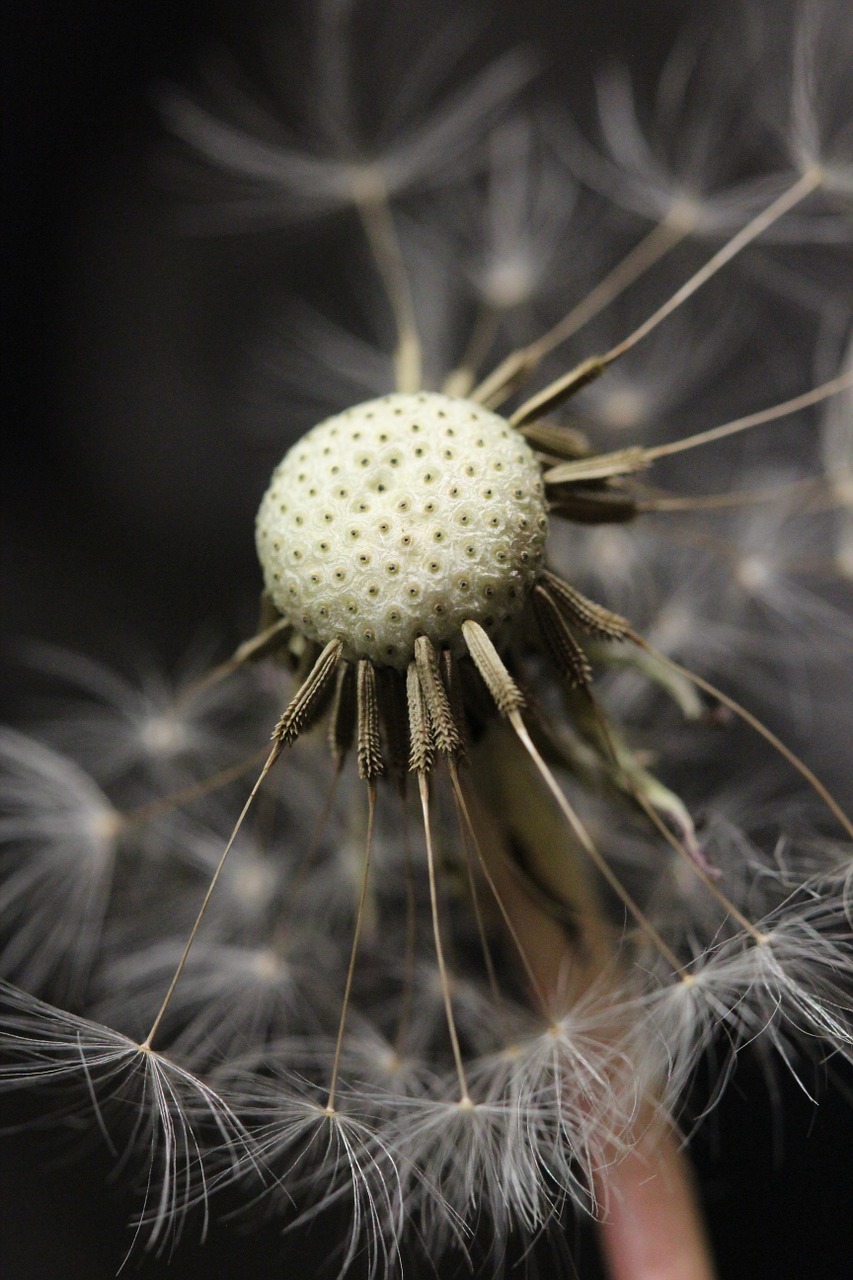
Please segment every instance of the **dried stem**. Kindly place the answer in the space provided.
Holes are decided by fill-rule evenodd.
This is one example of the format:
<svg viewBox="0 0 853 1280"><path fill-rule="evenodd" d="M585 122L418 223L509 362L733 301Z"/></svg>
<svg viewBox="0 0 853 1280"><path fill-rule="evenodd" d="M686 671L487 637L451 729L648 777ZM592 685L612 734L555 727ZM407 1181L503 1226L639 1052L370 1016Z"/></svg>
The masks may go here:
<svg viewBox="0 0 853 1280"><path fill-rule="evenodd" d="M386 191L378 175L372 172L370 186L357 192L356 205L392 310L397 331L397 345L394 356L396 387L399 392L411 393L420 390L422 385L422 349L417 327L410 284Z"/></svg>
<svg viewBox="0 0 853 1280"><path fill-rule="evenodd" d="M369 877L376 802L376 785L374 780L368 780L368 822L365 845L365 852L353 938L341 1010L333 1064L330 1080L328 1096L325 1110L329 1114L334 1113L336 1092L347 1017L364 913Z"/></svg>
<svg viewBox="0 0 853 1280"><path fill-rule="evenodd" d="M175 989L184 969L192 946L204 915L229 853L260 788L281 753L283 746L282 741L275 741L262 770L252 789L234 826L210 882L177 966L159 1010L145 1039L139 1046L148 1051L168 1007Z"/></svg>
<svg viewBox="0 0 853 1280"><path fill-rule="evenodd" d="M429 813L429 787L427 775L419 771L418 780L427 856L431 910L437 963L449 1034L460 1090L460 1102L467 1105L471 1103L452 1006L452 997L446 968L440 931L437 890Z"/></svg>

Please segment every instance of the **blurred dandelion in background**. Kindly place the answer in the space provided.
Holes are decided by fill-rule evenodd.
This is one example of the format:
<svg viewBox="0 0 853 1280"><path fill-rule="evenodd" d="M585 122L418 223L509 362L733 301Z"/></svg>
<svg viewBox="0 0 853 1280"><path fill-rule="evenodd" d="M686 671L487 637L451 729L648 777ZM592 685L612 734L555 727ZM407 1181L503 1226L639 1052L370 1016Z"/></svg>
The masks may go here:
<svg viewBox="0 0 853 1280"><path fill-rule="evenodd" d="M772 1083L789 1074L805 1092L853 1049L850 769L853 220L853 34L841 4L726 5L668 35L651 75L610 59L569 93L547 50L514 25L523 14L327 0L254 21L241 58L216 48L191 76L158 84L157 191L183 259L157 286L214 296L243 389L184 427L159 367L145 386L145 360L178 358L160 338L104 382L82 440L97 488L129 543L143 544L139 600L166 629L187 573L185 615L196 646L172 679L138 658L135 678L51 642L27 642L17 668L28 720L1 735L0 1082L64 1148L82 1135L111 1152L133 1225L111 1264L210 1268L199 1239L218 1217L240 1233L277 1232L269 1274L306 1262L324 1275L603 1274L613 1280L701 1280L716 1274L686 1149L748 1050ZM222 550L257 506L262 620L226 659L199 638L198 600L237 616L252 585L241 554ZM80 583L109 636L127 582L101 592ZM593 1222L600 1256L571 1256L575 1222ZM120 442L101 428L129 389L137 385ZM175 340L194 352L194 317L179 305ZM567 21L544 7L542 33ZM203 400L217 397L213 354Z"/></svg>

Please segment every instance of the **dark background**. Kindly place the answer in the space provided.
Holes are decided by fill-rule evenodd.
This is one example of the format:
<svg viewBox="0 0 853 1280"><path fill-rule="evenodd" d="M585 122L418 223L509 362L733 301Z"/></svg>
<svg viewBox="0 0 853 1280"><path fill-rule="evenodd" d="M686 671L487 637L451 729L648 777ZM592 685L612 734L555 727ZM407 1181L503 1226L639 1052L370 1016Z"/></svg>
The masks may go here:
<svg viewBox="0 0 853 1280"><path fill-rule="evenodd" d="M3 692L11 716L22 712L13 652L20 636L50 640L120 664L140 648L172 664L204 631L234 642L251 626L259 583L250 533L258 495L276 455L241 432L248 343L274 265L282 297L304 277L304 256L299 242L269 234L260 257L240 240L194 242L178 236L169 222L173 199L156 160L159 133L150 87L164 78L186 83L203 52L220 41L252 57L253 34L273 11L290 21L289 6L142 0L37 3L22 8L7 55L11 74L6 180L11 238L9 427L3 453ZM853 1114L839 1090L824 1087L819 1109L792 1083L783 1081L776 1109L757 1070L743 1061L723 1103L694 1146L723 1279L806 1276L830 1280L849 1274L853 1237L850 1208ZM112 1277L125 1253L130 1206L110 1184L107 1153L59 1169L53 1163L50 1135L28 1131L0 1139L0 1274L6 1280ZM629 59L637 76L651 75L671 42L674 25L699 5L621 0L500 0L493 5L497 36L527 35L554 60L549 73L585 94L589 69L609 53ZM234 1228L216 1227L204 1249L190 1238L167 1264L134 1256L122 1272L129 1277L312 1276L314 1242L283 1241L272 1228L245 1239ZM581 1280L596 1274L592 1245L584 1236L576 1261ZM6 1098L1 1121L12 1125L27 1103Z"/></svg>

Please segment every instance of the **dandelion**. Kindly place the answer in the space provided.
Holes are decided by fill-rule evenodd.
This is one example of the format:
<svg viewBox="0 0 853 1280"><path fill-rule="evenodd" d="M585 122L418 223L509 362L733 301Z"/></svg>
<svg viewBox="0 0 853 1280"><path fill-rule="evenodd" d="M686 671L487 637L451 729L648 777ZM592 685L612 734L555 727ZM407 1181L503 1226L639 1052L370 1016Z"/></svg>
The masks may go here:
<svg viewBox="0 0 853 1280"><path fill-rule="evenodd" d="M348 221L351 254L372 262L372 283L358 285L382 316L367 338L304 308L289 312L301 331L295 381L328 411L278 459L255 520L263 588L260 628L220 664L184 683L137 691L98 665L50 654L50 666L85 692L84 706L48 720L47 735L80 763L9 733L1 956L8 978L73 1006L73 1013L4 986L4 1087L77 1084L127 1172L141 1149L137 1233L156 1249L219 1191L242 1220L271 1215L291 1234L329 1223L331 1273L395 1274L416 1259L493 1274L548 1238L561 1258L570 1213L595 1220L612 1280L709 1280L714 1268L682 1147L688 1091L701 1062L715 1062L709 1101L717 1099L743 1048L780 1059L805 1086L808 1057L851 1057L850 840L838 761L849 709L841 704L850 648L843 577L846 418L853 378L846 363L792 389L780 359L773 393L763 378L720 379L755 352L718 321L767 242L836 253L844 239L838 127L821 136L802 34L793 38L790 133L796 168L769 142L768 105L750 92L754 62L724 68L714 111L673 132L692 87L721 73L714 44L679 44L658 86L661 148L650 145L624 76L603 79L598 106L607 159L553 108L512 107L530 71L526 59L509 54L449 91L434 38L401 81L382 78L372 112L355 95L352 62L377 15L367 5L323 4L311 77L317 115L302 144L232 81L221 113L177 90L165 98L165 121L218 186L207 208L235 223ZM719 796L728 782L758 768L782 773L798 800L738 825ZM601 225L592 254L603 274L586 295L575 292L585 269L553 279L572 228L602 223L601 191L620 208L613 238ZM656 220L620 257L626 211ZM808 810L814 832L781 836L778 822ZM839 292L826 305L835 332L844 303Z"/></svg>

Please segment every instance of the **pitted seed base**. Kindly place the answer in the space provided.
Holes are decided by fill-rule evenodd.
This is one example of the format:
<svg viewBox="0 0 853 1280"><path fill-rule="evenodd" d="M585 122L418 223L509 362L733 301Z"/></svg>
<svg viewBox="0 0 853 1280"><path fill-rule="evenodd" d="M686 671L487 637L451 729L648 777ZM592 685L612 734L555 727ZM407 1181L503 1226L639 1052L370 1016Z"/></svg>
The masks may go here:
<svg viewBox="0 0 853 1280"><path fill-rule="evenodd" d="M344 655L402 669L412 660L415 638L425 634L437 645L461 649L461 622L472 618L496 636L519 611L540 569L547 523L541 470L524 438L501 417L469 401L425 392L416 394L393 394L348 409L316 426L291 449L275 471L257 517L257 546L268 592L279 611L306 636L323 644L338 636L345 644Z"/></svg>

